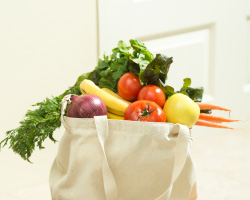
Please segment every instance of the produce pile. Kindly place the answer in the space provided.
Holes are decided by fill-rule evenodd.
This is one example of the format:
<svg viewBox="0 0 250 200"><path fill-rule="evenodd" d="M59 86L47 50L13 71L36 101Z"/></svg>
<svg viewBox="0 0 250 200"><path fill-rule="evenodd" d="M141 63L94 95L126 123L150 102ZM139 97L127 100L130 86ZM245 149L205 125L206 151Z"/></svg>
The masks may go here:
<svg viewBox="0 0 250 200"><path fill-rule="evenodd" d="M211 115L213 109L229 111L229 109L223 108L216 105L202 103L203 88L195 88L191 87L191 79L186 77L183 81L183 85L178 91L166 84L168 72L173 61L173 58L162 54L153 55L144 44L136 40L131 39L129 45L120 40L117 47L112 50L112 54L108 56L104 55L102 59L99 59L98 64L92 72L81 74L73 86L57 97L46 98L45 100L34 105L36 109L27 111L24 120L20 121L20 126L15 129L6 132L6 138L0 142L0 149L9 143L9 146L25 160L30 162L30 158L36 146L40 149L44 148L43 143L46 138L50 138L52 141L56 142L53 136L54 131L61 126L60 116L61 114L62 99L67 95L71 94L71 103L68 107L66 112L68 117L89 118L100 115L107 115L109 119L141 121L148 122L177 123L184 124L190 128L194 125L198 125L221 128L231 128L221 125L221 122L229 122L238 121Z"/></svg>

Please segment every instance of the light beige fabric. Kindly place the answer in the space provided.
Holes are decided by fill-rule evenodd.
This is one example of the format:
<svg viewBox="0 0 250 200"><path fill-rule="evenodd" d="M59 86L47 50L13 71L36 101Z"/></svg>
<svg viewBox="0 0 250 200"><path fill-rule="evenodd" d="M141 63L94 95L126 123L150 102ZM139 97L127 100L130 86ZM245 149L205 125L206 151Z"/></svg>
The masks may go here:
<svg viewBox="0 0 250 200"><path fill-rule="evenodd" d="M108 120L106 116L100 116L93 119L85 119L64 117L62 120L66 130L60 142L58 153L52 166L50 174L50 179L51 195L53 200L168 200L166 199L177 200L196 199L196 177L194 165L191 156L190 151L191 141L188 128L182 125L176 125L165 123L139 122L116 120Z"/></svg>

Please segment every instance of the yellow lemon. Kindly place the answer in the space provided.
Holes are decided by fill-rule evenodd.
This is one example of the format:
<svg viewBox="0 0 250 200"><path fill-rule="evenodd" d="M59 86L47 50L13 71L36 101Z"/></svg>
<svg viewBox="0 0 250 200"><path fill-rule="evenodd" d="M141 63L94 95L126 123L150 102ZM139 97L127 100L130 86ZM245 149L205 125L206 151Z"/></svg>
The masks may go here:
<svg viewBox="0 0 250 200"><path fill-rule="evenodd" d="M189 127L190 128L195 124L199 117L200 112L200 108L199 107L192 99L185 95L180 93L177 93L168 98L166 102L165 103L163 110L164 110L166 116L167 122L173 123L177 123L185 125Z"/></svg>

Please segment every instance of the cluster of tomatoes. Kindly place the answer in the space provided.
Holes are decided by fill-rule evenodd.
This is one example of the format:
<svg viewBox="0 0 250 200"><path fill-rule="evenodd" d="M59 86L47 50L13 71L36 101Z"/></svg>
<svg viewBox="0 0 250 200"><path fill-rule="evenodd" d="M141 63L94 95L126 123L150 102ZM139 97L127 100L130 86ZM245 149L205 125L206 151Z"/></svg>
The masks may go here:
<svg viewBox="0 0 250 200"><path fill-rule="evenodd" d="M126 100L132 102L128 107L125 112L124 117L125 120L139 121L160 122L166 122L166 116L163 110L166 100L166 96L161 88L155 85L148 85L143 87L140 83L139 78L134 74L129 72L123 75L118 82L118 92L121 97Z"/></svg>

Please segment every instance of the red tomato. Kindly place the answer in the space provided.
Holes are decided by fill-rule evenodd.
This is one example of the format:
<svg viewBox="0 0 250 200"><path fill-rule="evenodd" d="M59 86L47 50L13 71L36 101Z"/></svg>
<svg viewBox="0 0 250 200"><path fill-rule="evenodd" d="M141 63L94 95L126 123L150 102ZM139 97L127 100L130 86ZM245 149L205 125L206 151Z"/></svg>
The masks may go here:
<svg viewBox="0 0 250 200"><path fill-rule="evenodd" d="M137 96L139 92L142 87L142 86L138 77L132 73L131 72L127 72L129 73L126 73L119 79L118 84L118 92L120 96L124 99L128 101L133 101L137 100Z"/></svg>
<svg viewBox="0 0 250 200"><path fill-rule="evenodd" d="M139 100L130 104L127 108L124 114L124 120L139 121L158 122L166 122L166 116L164 112L160 106L154 102L146 100Z"/></svg>
<svg viewBox="0 0 250 200"><path fill-rule="evenodd" d="M148 100L152 101L156 103L161 107L163 108L164 105L166 100L166 96L162 89L160 87L153 85L148 85L144 87L139 91L138 98L138 100Z"/></svg>

